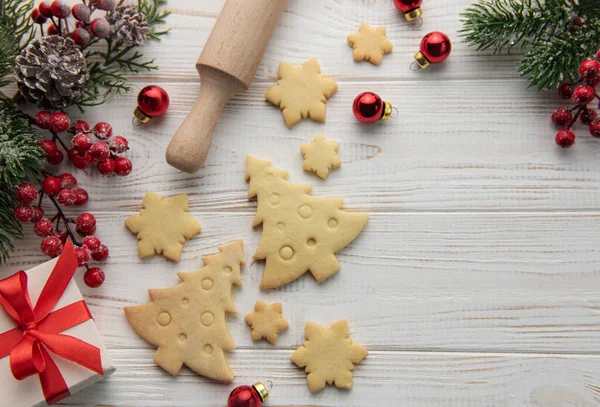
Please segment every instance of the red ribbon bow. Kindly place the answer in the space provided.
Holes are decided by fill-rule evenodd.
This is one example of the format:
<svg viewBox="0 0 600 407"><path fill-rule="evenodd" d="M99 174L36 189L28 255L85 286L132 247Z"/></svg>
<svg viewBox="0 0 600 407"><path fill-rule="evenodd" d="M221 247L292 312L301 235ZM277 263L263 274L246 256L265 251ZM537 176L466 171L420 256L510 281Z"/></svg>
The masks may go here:
<svg viewBox="0 0 600 407"><path fill-rule="evenodd" d="M88 308L83 300L51 312L67 288L78 266L76 255L72 245L67 241L66 245L46 283L35 307L32 306L28 290L28 278L25 272L21 271L10 277L0 281L0 305L19 326L0 335L0 359L10 356L10 364L13 375L19 381L38 374L47 404L53 404L71 395L66 382L49 351L97 373L103 375L100 349L74 337L60 334L65 330L78 325L92 318Z"/></svg>

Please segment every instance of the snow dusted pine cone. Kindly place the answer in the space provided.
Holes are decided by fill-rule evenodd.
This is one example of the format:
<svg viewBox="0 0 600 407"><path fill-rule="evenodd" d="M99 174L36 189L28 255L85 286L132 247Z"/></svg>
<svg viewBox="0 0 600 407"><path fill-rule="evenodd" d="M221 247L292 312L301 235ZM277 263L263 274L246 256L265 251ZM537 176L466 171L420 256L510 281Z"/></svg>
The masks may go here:
<svg viewBox="0 0 600 407"><path fill-rule="evenodd" d="M136 7L129 5L123 5L115 8L107 13L106 18L110 24L111 28L111 36L118 41L122 42L127 46L138 46L143 44L147 39L150 28L147 22L143 21L143 15L138 11Z"/></svg>
<svg viewBox="0 0 600 407"><path fill-rule="evenodd" d="M89 73L84 56L73 40L56 35L52 35L35 40L16 57L15 72L20 92L25 99L43 109L62 109L72 104L73 100L82 94L83 88L89 77Z"/></svg>

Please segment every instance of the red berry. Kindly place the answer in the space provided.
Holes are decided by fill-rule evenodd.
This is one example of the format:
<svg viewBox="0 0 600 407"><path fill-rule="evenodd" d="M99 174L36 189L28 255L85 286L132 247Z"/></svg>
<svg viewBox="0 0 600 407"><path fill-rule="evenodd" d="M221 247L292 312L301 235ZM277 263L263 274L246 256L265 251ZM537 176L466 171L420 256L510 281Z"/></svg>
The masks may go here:
<svg viewBox="0 0 600 407"><path fill-rule="evenodd" d="M83 205L87 203L89 198L88 194L86 190L81 188L76 188L72 190L75 194L76 198L74 205L79 206Z"/></svg>
<svg viewBox="0 0 600 407"><path fill-rule="evenodd" d="M130 160L124 157L118 157L115 161L115 173L119 176L125 176L129 174L131 172L132 168L132 164Z"/></svg>
<svg viewBox="0 0 600 407"><path fill-rule="evenodd" d="M600 48L596 53L596 58L599 59L600 59Z"/></svg>
<svg viewBox="0 0 600 407"><path fill-rule="evenodd" d="M580 64L579 71L581 77L586 80L592 79L596 77L600 71L600 62L592 59L586 59Z"/></svg>
<svg viewBox="0 0 600 407"><path fill-rule="evenodd" d="M34 233L40 237L45 237L53 235L54 233L53 223L48 219L47 218L43 218L43 219L37 221L34 226Z"/></svg>
<svg viewBox="0 0 600 407"><path fill-rule="evenodd" d="M52 258L58 256L62 252L63 246L61 239L55 236L48 236L43 239L40 246L42 252L46 255Z"/></svg>
<svg viewBox="0 0 600 407"><path fill-rule="evenodd" d="M588 108L581 113L580 118L581 122L586 125L590 125L596 118L597 116L597 112L593 109Z"/></svg>
<svg viewBox="0 0 600 407"><path fill-rule="evenodd" d="M97 163L96 167L98 171L101 175L106 176L113 174L113 173L115 169L115 161L114 159L109 157Z"/></svg>
<svg viewBox="0 0 600 407"><path fill-rule="evenodd" d="M39 5L38 7L40 12L43 16L48 18L53 17L53 14L51 8L51 2L49 1L42 1Z"/></svg>
<svg viewBox="0 0 600 407"><path fill-rule="evenodd" d="M88 249L88 250L93 251L97 250L101 245L101 242L97 237L93 236L86 236L83 240L82 244Z"/></svg>
<svg viewBox="0 0 600 407"><path fill-rule="evenodd" d="M564 99L570 99L572 95L572 87L570 83L563 83L558 89L558 96Z"/></svg>
<svg viewBox="0 0 600 407"><path fill-rule="evenodd" d="M575 134L570 130L565 129L560 131L556 134L555 140L556 144L563 148L567 148L571 146L575 143Z"/></svg>
<svg viewBox="0 0 600 407"><path fill-rule="evenodd" d="M70 121L68 116L64 113L60 112L57 112L52 114L50 118L50 129L54 132L58 133L67 131L70 126Z"/></svg>
<svg viewBox="0 0 600 407"><path fill-rule="evenodd" d="M586 79L585 83L593 88L596 88L600 83L600 77L595 77L591 79Z"/></svg>
<svg viewBox="0 0 600 407"><path fill-rule="evenodd" d="M17 220L24 223L25 222L30 222L33 216L33 209L29 206L17 206L14 210L14 215Z"/></svg>
<svg viewBox="0 0 600 407"><path fill-rule="evenodd" d="M108 145L106 143L102 142L97 142L92 145L92 146L89 152L92 158L96 161L100 161L105 159L109 157L110 153L110 149Z"/></svg>
<svg viewBox="0 0 600 407"><path fill-rule="evenodd" d="M103 17L98 17L100 18L96 18L91 22L90 29L93 34L99 38L105 38L109 36L110 32L110 25L107 20Z"/></svg>
<svg viewBox="0 0 600 407"><path fill-rule="evenodd" d="M76 197L75 193L71 190L67 189L62 189L58 194L57 199L59 203L65 206L70 206L76 203Z"/></svg>
<svg viewBox="0 0 600 407"><path fill-rule="evenodd" d="M92 164L93 160L89 153L85 153L81 156L73 147L68 153L69 158L75 167L81 169L85 169L89 168Z"/></svg>
<svg viewBox="0 0 600 407"><path fill-rule="evenodd" d="M91 8L86 5L82 3L77 3L79 4L74 5L72 9L72 14L73 16L76 20L84 22L88 20L91 14Z"/></svg>
<svg viewBox="0 0 600 407"><path fill-rule="evenodd" d="M102 261L106 260L109 254L109 250L108 249L105 245L102 245L95 250L91 252L91 257L96 261Z"/></svg>
<svg viewBox="0 0 600 407"><path fill-rule="evenodd" d="M94 216L90 213L84 212L79 215L76 220L76 228L77 232L83 236L91 235L95 232L96 228L96 220Z"/></svg>
<svg viewBox="0 0 600 407"><path fill-rule="evenodd" d="M72 189L76 187L77 185L77 181L75 177L72 174L68 173L63 173L58 176L61 182L61 187L64 189Z"/></svg>
<svg viewBox="0 0 600 407"><path fill-rule="evenodd" d="M590 124L589 129L591 135L596 138L600 138L600 120L595 120Z"/></svg>
<svg viewBox="0 0 600 407"><path fill-rule="evenodd" d="M87 270L84 275L84 281L87 286L91 288L98 288L104 283L105 279L105 274L99 267L94 267Z"/></svg>
<svg viewBox="0 0 600 407"><path fill-rule="evenodd" d="M50 24L47 29L47 34L51 36L52 35L58 35L58 31L57 27L53 24Z"/></svg>
<svg viewBox="0 0 600 407"><path fill-rule="evenodd" d="M47 195L52 196L56 195L61 189L61 180L55 177L49 176L42 181L42 188Z"/></svg>
<svg viewBox="0 0 600 407"><path fill-rule="evenodd" d="M33 9L31 13L31 19L37 24L44 24L47 20L47 18L43 15L40 13L39 9L35 8L37 9Z"/></svg>
<svg viewBox="0 0 600 407"><path fill-rule="evenodd" d="M42 129L46 130L50 129L50 119L52 115L52 113L48 111L41 111L36 114L36 115L34 120L36 125Z"/></svg>
<svg viewBox="0 0 600 407"><path fill-rule="evenodd" d="M80 27L78 27L71 33L71 37L77 46L84 46L90 42L91 36L89 32L84 28Z"/></svg>
<svg viewBox="0 0 600 407"><path fill-rule="evenodd" d="M562 126L566 125L568 123L572 120L572 114L568 109L564 108L558 108L552 115L552 121L555 125Z"/></svg>
<svg viewBox="0 0 600 407"><path fill-rule="evenodd" d="M579 105L582 106L587 104L593 100L595 96L595 92L593 88L587 85L580 85L572 92L572 100Z"/></svg>
<svg viewBox="0 0 600 407"><path fill-rule="evenodd" d="M46 155L54 154L54 153L59 150L55 142L51 140L43 140L38 143L38 144L43 150Z"/></svg>
<svg viewBox="0 0 600 407"><path fill-rule="evenodd" d="M59 150L58 150L53 153L46 156L46 159L49 164L54 165L58 165L62 163L64 158L64 157L63 153Z"/></svg>
<svg viewBox="0 0 600 407"><path fill-rule="evenodd" d="M99 122L93 127L93 131L96 137L101 140L105 140L111 137L112 135L112 126L109 124L105 122Z"/></svg>
<svg viewBox="0 0 600 407"><path fill-rule="evenodd" d="M84 133L79 133L74 136L72 140L72 144L73 148L79 152L83 152L84 153L88 151L92 146L92 141L90 136Z"/></svg>
<svg viewBox="0 0 600 407"><path fill-rule="evenodd" d="M30 221L32 222L36 222L40 220L44 215L44 211L41 207L37 206L33 206L32 209L33 212L32 217Z"/></svg>
<svg viewBox="0 0 600 407"><path fill-rule="evenodd" d="M27 205L33 202L38 196L38 192L34 185L27 183L21 183L15 190L15 197L22 205Z"/></svg>
<svg viewBox="0 0 600 407"><path fill-rule="evenodd" d="M74 131L78 133L83 133L89 131L90 128L89 124L85 121L81 120L77 120L74 124L73 127Z"/></svg>
<svg viewBox="0 0 600 407"><path fill-rule="evenodd" d="M89 252L83 247L78 247L74 249L78 262L78 266L81 267L86 266L88 263L90 256Z"/></svg>
<svg viewBox="0 0 600 407"><path fill-rule="evenodd" d="M58 18L64 18L68 17L71 13L71 9L69 5L66 1L62 0L56 0L52 2L51 6L51 10L53 15Z"/></svg>
<svg viewBox="0 0 600 407"><path fill-rule="evenodd" d="M95 4L98 9L107 11L111 10L116 7L117 1L118 0L95 0Z"/></svg>
<svg viewBox="0 0 600 407"><path fill-rule="evenodd" d="M122 153L128 150L128 140L125 138L121 136L116 136L111 139L110 146L111 150L118 154L118 153Z"/></svg>

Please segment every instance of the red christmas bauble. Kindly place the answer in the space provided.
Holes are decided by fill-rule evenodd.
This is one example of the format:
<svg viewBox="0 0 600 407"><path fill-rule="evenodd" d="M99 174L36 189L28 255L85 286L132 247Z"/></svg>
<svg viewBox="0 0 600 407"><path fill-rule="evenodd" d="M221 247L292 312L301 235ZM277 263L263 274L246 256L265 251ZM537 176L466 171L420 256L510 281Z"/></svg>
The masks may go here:
<svg viewBox="0 0 600 407"><path fill-rule="evenodd" d="M391 115L391 110L392 108L390 104L382 100L380 96L372 92L365 92L358 95L355 99L353 105L353 112L355 117L360 121L364 123L372 123L381 120L387 120Z"/></svg>
<svg viewBox="0 0 600 407"><path fill-rule="evenodd" d="M448 36L442 32L434 31L425 35L420 44L420 51L415 55L415 59L421 68L427 68L432 63L439 63L444 61L449 55L452 49L451 42Z"/></svg>
<svg viewBox="0 0 600 407"><path fill-rule="evenodd" d="M227 407L261 407L262 403L261 398L259 394L253 386L244 385L236 388L230 393L227 404Z"/></svg>
<svg viewBox="0 0 600 407"><path fill-rule="evenodd" d="M134 113L135 117L143 123L149 122L151 118L164 114L168 109L170 101L169 97L166 91L160 87L155 85L151 85L144 88L139 92L137 101L138 105Z"/></svg>
<svg viewBox="0 0 600 407"><path fill-rule="evenodd" d="M407 20L412 20L417 18L421 16L422 12L420 7L422 3L422 0L394 0L394 3L397 8L404 13Z"/></svg>

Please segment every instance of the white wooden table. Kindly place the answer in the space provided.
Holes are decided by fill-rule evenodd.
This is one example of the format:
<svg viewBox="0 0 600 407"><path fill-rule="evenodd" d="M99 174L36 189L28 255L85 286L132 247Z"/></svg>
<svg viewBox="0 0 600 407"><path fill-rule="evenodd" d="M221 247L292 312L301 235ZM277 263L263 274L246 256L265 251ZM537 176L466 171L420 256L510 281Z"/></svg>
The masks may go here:
<svg viewBox="0 0 600 407"><path fill-rule="evenodd" d="M228 104L219 122L206 167L194 175L181 174L163 161L166 145L191 106L199 87L195 63L224 0L170 0L170 37L145 49L148 56L155 56L162 70L135 79L133 92L86 113L86 121L105 120L130 139L134 170L129 177L114 179L72 169L92 196L87 208L98 216L98 236L110 246L111 257L104 267L108 278L102 289L84 289L93 314L119 369L113 377L63 402L70 406L223 406L233 386L271 379L275 384L269 406L591 406L600 405L600 211L600 143L580 128L576 146L564 151L554 145L550 113L562 104L554 94L535 94L516 73L517 56L494 57L468 48L458 39L459 14L471 0L425 0L423 28L407 24L389 0L290 0L251 89ZM240 313L228 320L238 348L227 355L237 378L231 385L218 384L185 370L173 379L151 362L154 350L134 333L125 320L122 307L147 302L147 288L172 286L178 282L175 272L198 269L201 255L217 251L217 245L243 238L249 264L243 271L244 287L233 294ZM248 201L244 175L246 154L273 161L273 165L290 171L291 182L313 184L317 196L344 197L346 208L370 212L369 222L363 233L338 256L342 264L341 273L318 285L309 274L278 290L260 291L257 287L265 264L251 261L262 231L250 227L256 204ZM288 360L293 350L302 343L306 320L329 324L347 317L353 339L370 350L369 357L356 369L354 388L349 392L330 387L313 395L308 391L305 374ZM136 238L123 227L123 220L138 209L147 190L166 195L189 193L192 213L204 227L201 234L186 244L181 263L173 264L160 257L142 261L136 255ZM324 73L339 82L339 92L327 103L327 124L305 121L288 131L278 109L263 101L265 90L274 83L280 60L298 64L317 56ZM257 300L282 301L290 326L274 347L265 342L253 343L243 319ZM345 38L363 22L386 27L394 48L379 67L354 62ZM301 170L300 146L319 132L339 141L343 166L324 181ZM142 128L131 127L131 115L138 89L154 82L168 90L173 103L167 115ZM444 64L414 73L408 67L423 35L432 30L442 30L453 38L454 52ZM351 104L358 92L375 91L398 108L400 115L386 123L362 125L352 117ZM38 239L30 230L8 265L0 270L0 277L43 261Z"/></svg>

